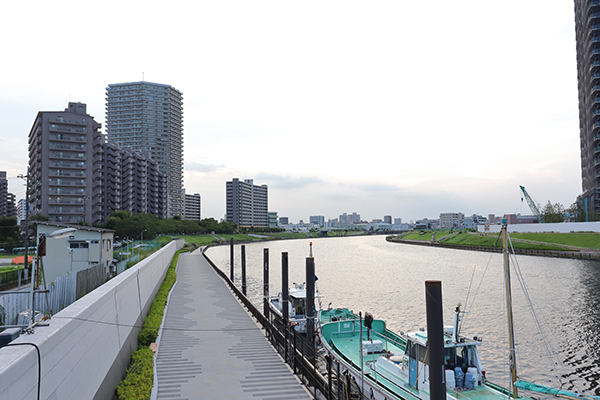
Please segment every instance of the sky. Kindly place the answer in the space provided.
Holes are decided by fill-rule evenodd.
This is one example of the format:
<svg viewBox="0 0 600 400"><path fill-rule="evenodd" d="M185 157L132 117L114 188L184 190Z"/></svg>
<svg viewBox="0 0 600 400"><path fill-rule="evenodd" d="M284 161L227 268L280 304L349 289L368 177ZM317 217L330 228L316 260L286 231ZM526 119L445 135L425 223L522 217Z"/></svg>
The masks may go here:
<svg viewBox="0 0 600 400"><path fill-rule="evenodd" d="M406 221L438 217L443 211L484 214L531 213L518 188L522 184L539 204L560 203L568 208L581 192L574 6L571 1L545 0L491 2L483 1L301 1L98 1L37 1L4 3L0 34L3 49L0 67L0 170L8 171L10 192L23 199L25 190L19 174L26 174L28 160L27 137L38 111L62 111L70 100L86 103L88 112L104 125L106 85L144 80L173 86L184 94L184 184L187 193L202 194L202 217L225 217L225 182L233 178L250 179L269 186L269 209L296 222L317 214L336 219L340 214L358 212L364 221L389 215Z"/></svg>

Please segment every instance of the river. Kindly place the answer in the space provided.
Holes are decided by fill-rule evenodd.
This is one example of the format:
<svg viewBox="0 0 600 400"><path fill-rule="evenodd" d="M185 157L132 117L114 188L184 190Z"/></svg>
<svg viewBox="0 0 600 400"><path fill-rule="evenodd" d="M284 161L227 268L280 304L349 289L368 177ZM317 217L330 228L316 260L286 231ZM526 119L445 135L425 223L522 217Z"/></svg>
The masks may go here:
<svg viewBox="0 0 600 400"><path fill-rule="evenodd" d="M376 318L385 319L389 328L398 332L426 328L425 280L442 280L444 325L452 325L455 305L460 302L465 311L461 333L484 338L479 350L488 380L507 387L510 379L507 363L508 355L507 323L502 254L419 246L386 242L384 236L362 236L356 237L305 239L250 243L245 245L246 254L248 298L262 310L263 271L262 267L263 249L268 247L270 256L270 294L281 292L281 252L289 252L289 282L304 282L306 258L309 254L309 242L312 240L318 291L323 295L322 307L346 307L355 311L370 312ZM554 358L565 389L583 393L600 395L598 381L600 377L600 262L527 256L519 256L516 260L533 303L535 313ZM557 386L554 368L535 323L535 319L513 268L512 275L513 307L517 348L518 374L542 384ZM229 245L210 248L207 254L215 264L229 275ZM241 245L235 245L234 267L236 285L241 288Z"/></svg>

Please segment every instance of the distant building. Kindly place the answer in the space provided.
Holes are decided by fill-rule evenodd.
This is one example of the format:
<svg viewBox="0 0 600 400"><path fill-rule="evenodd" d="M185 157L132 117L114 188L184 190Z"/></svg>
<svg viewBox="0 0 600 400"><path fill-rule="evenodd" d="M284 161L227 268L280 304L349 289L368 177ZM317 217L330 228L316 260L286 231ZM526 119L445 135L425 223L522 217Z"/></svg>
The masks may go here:
<svg viewBox="0 0 600 400"><path fill-rule="evenodd" d="M254 184L252 179L247 179L241 182L237 177L226 183L226 208L227 212L226 217L227 222L234 222L240 227L269 227L268 208L268 189L267 185L263 185L259 186Z"/></svg>
<svg viewBox="0 0 600 400"><path fill-rule="evenodd" d="M394 221L394 225L401 225L402 223L402 218L395 218Z"/></svg>
<svg viewBox="0 0 600 400"><path fill-rule="evenodd" d="M278 228L278 221L277 212L268 212L268 224L269 228Z"/></svg>
<svg viewBox="0 0 600 400"><path fill-rule="evenodd" d="M23 219L24 221L27 217L26 212L26 199L22 199L18 201L17 206L17 221L19 225Z"/></svg>
<svg viewBox="0 0 600 400"><path fill-rule="evenodd" d="M348 226L360 223L361 222L360 215L355 212L351 214L343 213L343 214L339 216L339 226L343 227L344 226Z"/></svg>
<svg viewBox="0 0 600 400"><path fill-rule="evenodd" d="M425 219L419 220L417 220L415 224L414 229L430 229L431 227L431 222L426 217Z"/></svg>
<svg viewBox="0 0 600 400"><path fill-rule="evenodd" d="M441 229L449 229L453 228L458 227L456 221L459 221L459 225L464 218L464 214L459 212L457 213L440 213L439 220L439 225Z"/></svg>
<svg viewBox="0 0 600 400"><path fill-rule="evenodd" d="M83 222L92 223L99 223L103 220L102 197L102 149L104 138L100 131L101 124L86 112L86 104L70 102L64 111L43 111L38 113L29 135L29 176L30 188L29 195L30 203L35 213L40 213L48 216L52 222L73 223Z"/></svg>
<svg viewBox="0 0 600 400"><path fill-rule="evenodd" d="M531 215L511 214L505 214L503 218L507 219L507 224L532 224L537 223L539 222L536 216Z"/></svg>
<svg viewBox="0 0 600 400"><path fill-rule="evenodd" d="M188 220L192 220L201 221L201 197L199 193L192 194L185 194L185 215L183 219Z"/></svg>
<svg viewBox="0 0 600 400"><path fill-rule="evenodd" d="M392 217L391 215L387 215L383 217L383 222L391 225L392 223Z"/></svg>
<svg viewBox="0 0 600 400"><path fill-rule="evenodd" d="M282 225L288 225L289 223L289 218L287 217L279 217L279 224Z"/></svg>
<svg viewBox="0 0 600 400"><path fill-rule="evenodd" d="M183 94L172 86L142 81L116 84L110 84L106 89L106 128L108 141L118 144L122 148L131 148L132 152L143 154L150 152L152 159L158 163L159 171L166 177L167 189L167 217L171 218L176 215L184 216L183 168Z"/></svg>
<svg viewBox="0 0 600 400"><path fill-rule="evenodd" d="M4 171L0 171L0 217L16 216L17 212L15 204L15 195L9 192L8 191L8 186L7 173Z"/></svg>
<svg viewBox="0 0 600 400"><path fill-rule="evenodd" d="M318 216L310 216L309 218L309 222L314 225L318 227L324 227L325 225L325 220L324 216L316 215Z"/></svg>

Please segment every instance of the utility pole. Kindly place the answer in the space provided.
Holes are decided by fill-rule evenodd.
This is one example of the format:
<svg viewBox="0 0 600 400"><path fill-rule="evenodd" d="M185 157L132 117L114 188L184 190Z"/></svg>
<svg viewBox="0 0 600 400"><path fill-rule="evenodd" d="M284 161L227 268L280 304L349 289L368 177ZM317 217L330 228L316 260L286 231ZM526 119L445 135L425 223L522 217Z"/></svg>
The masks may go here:
<svg viewBox="0 0 600 400"><path fill-rule="evenodd" d="M27 271L28 265L28 248L29 226L29 189L30 191L29 184L29 169L27 169L27 173L24 177L22 174L18 175L18 178L25 179L26 181L25 205L26 210L25 227L25 251L24 266L24 270ZM33 283L33 279L31 282Z"/></svg>

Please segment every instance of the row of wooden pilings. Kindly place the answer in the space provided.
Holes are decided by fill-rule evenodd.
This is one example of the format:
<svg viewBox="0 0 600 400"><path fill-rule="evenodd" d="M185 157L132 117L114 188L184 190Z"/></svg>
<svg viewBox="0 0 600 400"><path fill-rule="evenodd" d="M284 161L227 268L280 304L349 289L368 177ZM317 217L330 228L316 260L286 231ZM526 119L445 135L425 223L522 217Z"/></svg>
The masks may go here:
<svg viewBox="0 0 600 400"><path fill-rule="evenodd" d="M340 364L335 362L328 354L322 357L327 371L319 371L320 362L315 339L315 311L314 307L315 275L315 267L311 244L311 256L306 258L306 309L307 331L306 337L300 334L289 324L288 253L283 251L281 260L282 272L282 305L283 323L278 325L273 322L269 305L269 248L263 248L263 314L247 298L245 245L241 245L241 262L242 288L241 292L234 284L234 246L232 238L230 244L230 272L229 277L207 257L214 270L223 278L249 311L263 327L269 340L293 370L311 390L314 399L340 400L345 399L367 400L371 398L365 393L361 393L361 386L351 379L350 375L340 370ZM443 311L441 281L426 281L426 305L430 364L430 400L441 400L446 398L444 364ZM439 368L433 367L439 364Z"/></svg>

